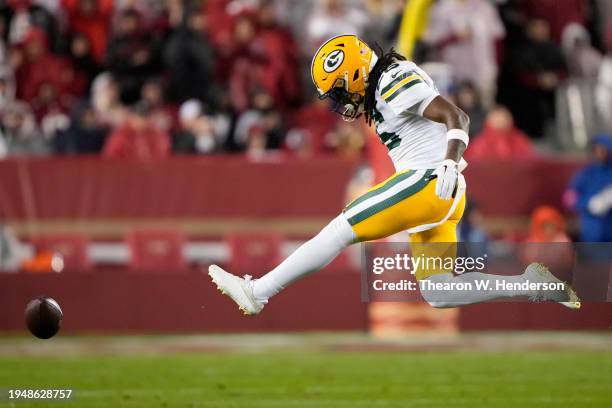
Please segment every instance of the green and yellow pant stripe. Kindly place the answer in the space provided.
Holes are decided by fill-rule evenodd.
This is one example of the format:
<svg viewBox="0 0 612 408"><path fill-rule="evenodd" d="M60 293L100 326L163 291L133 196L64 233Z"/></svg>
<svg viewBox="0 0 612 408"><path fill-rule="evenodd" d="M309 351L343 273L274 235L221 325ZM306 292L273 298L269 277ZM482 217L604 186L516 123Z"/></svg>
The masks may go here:
<svg viewBox="0 0 612 408"><path fill-rule="evenodd" d="M370 241L384 238L415 227L440 221L447 216L453 202L439 199L435 193L435 180L430 179L434 169L426 170L411 170L397 173L388 179L372 188L367 192L350 203L343 211L344 215L353 229L357 242ZM465 203L465 195L459 198L460 202L446 221L438 226L426 231L411 234L410 239L414 256L424 252L426 256L428 251L435 251L439 256L442 252L449 256L454 256L457 238L456 227L463 214ZM429 270L416 275L418 280L434 274L450 272L443 270ZM420 245L434 242L450 244L441 248L441 246Z"/></svg>

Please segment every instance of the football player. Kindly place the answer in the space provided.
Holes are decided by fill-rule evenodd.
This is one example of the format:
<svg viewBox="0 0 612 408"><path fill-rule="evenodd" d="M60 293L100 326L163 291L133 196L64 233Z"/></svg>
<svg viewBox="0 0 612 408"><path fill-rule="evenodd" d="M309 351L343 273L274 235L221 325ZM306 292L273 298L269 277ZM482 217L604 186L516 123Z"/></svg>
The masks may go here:
<svg viewBox="0 0 612 408"><path fill-rule="evenodd" d="M455 255L456 228L465 208L465 181L461 173L466 164L462 156L469 143L468 131L469 119L465 113L439 94L431 78L419 67L393 51L376 53L364 42L354 35L342 35L330 39L319 48L312 61L311 76L319 96L333 100L335 111L350 121L363 115L368 123L374 123L381 141L387 148L396 170L395 174L352 202L316 236L304 244L273 270L254 281L250 276L238 277L213 264L209 268L209 275L220 290L232 298L246 315L258 314L271 298L293 282L324 267L349 245L360 242L381 239L402 231L408 231L413 252L433 256ZM532 299L557 301L571 308L580 308L579 300L571 288L555 291L497 289L496 281L502 280L506 283L539 282L559 282L542 264L530 264L522 275L500 276L475 272L454 276L452 270L423 268L416 272L417 280L429 279L435 283L453 283L486 280L492 290L449 292L421 289L422 297L434 307L451 307L525 295ZM448 243L436 246L431 243Z"/></svg>

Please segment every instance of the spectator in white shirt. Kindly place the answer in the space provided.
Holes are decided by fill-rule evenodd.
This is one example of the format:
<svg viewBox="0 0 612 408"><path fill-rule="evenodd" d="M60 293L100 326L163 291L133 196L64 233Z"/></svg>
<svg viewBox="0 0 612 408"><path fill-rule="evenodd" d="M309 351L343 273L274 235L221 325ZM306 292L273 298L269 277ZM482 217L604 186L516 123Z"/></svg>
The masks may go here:
<svg viewBox="0 0 612 408"><path fill-rule="evenodd" d="M433 7L430 13L430 19L425 37L425 41L437 51L439 60L448 64L453 68L453 75L457 80L462 81L468 80L475 84L479 90L487 107L493 103L496 90L496 84L498 69L496 43L505 36L505 30L497 11L490 1L484 0L442 0Z"/></svg>

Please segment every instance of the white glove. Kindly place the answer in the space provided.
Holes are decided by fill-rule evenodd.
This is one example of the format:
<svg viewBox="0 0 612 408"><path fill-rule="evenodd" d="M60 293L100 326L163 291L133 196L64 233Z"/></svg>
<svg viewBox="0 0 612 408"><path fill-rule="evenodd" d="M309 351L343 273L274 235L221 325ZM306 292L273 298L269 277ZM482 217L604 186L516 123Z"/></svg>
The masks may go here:
<svg viewBox="0 0 612 408"><path fill-rule="evenodd" d="M457 184L459 171L458 170L458 164L454 161L450 159L446 159L434 172L433 175L437 177L435 192L438 197L443 200L450 200Z"/></svg>
<svg viewBox="0 0 612 408"><path fill-rule="evenodd" d="M593 214L599 216L604 216L609 210L612 206L612 186L610 186L605 188L597 194L590 199L587 206L589 211Z"/></svg>

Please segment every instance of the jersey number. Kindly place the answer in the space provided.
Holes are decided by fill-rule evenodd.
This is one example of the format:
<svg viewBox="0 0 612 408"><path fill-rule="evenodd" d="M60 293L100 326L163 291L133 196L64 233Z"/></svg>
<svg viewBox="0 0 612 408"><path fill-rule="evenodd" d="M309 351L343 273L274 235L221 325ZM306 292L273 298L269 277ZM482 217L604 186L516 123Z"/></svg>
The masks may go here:
<svg viewBox="0 0 612 408"><path fill-rule="evenodd" d="M380 138L383 144L386 145L389 151L398 146L401 142L400 136L395 133L391 133L385 132L379 135Z"/></svg>
<svg viewBox="0 0 612 408"><path fill-rule="evenodd" d="M379 136L383 144L387 147L389 151L398 146L401 142L400 136L395 133L384 132L379 134ZM373 110L373 118L377 125L383 123L384 119L381 113L375 108Z"/></svg>

